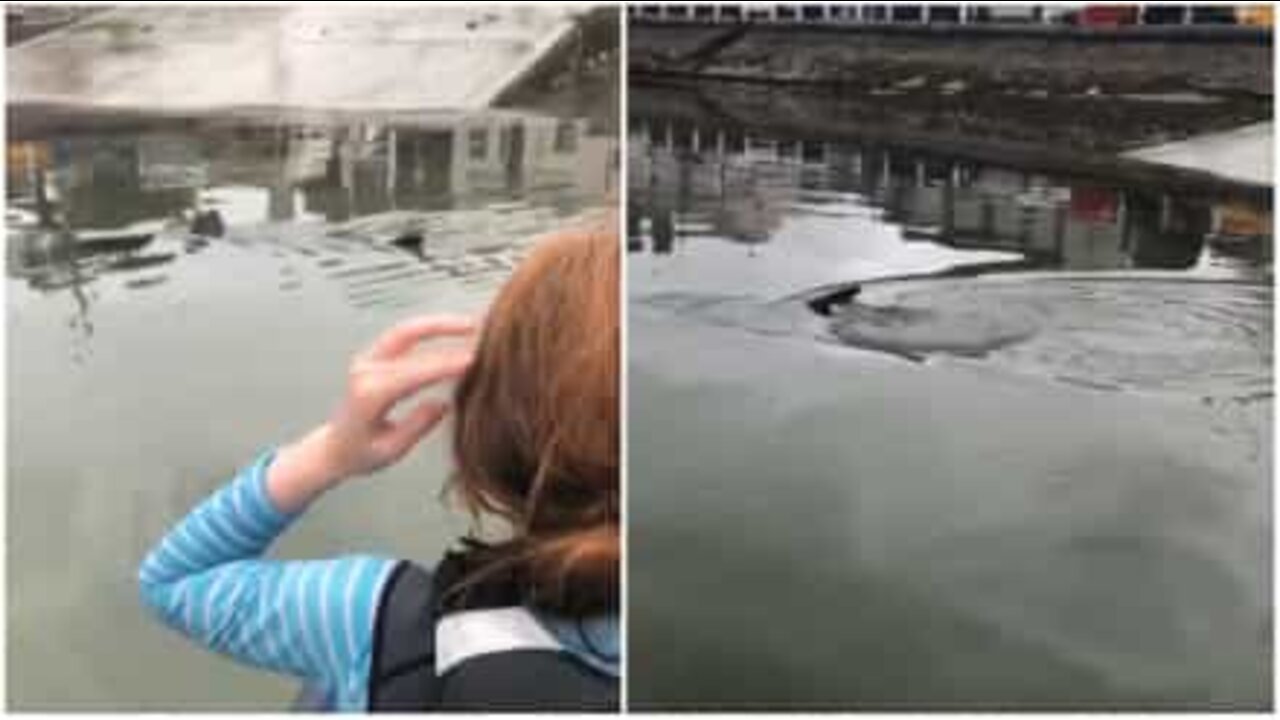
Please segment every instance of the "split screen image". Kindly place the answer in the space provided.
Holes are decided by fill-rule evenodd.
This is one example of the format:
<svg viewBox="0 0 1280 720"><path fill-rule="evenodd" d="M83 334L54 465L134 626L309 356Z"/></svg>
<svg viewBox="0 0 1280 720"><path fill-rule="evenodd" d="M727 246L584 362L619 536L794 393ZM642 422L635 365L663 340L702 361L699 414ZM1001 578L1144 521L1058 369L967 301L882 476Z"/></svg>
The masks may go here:
<svg viewBox="0 0 1280 720"><path fill-rule="evenodd" d="M6 5L6 708L26 712L535 711L1270 711L1273 706L1273 23L1271 5L885 3L303 4Z"/></svg>

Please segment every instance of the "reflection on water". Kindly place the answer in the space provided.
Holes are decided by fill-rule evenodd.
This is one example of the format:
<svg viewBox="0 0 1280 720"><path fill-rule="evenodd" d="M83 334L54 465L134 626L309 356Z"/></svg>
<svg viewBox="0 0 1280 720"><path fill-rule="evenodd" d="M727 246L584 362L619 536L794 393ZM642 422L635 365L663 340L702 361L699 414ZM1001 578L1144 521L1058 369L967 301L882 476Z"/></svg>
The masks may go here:
<svg viewBox="0 0 1280 720"><path fill-rule="evenodd" d="M754 246L785 243L809 225L836 228L840 236L818 242L843 244L846 256L859 258L865 245L876 244L874 255L886 254L874 231L892 227L892 265L865 269L846 280L982 263L997 253L1008 266L1082 270L1117 269L1221 270L1254 277L1270 263L1271 210L1242 199L1208 197L1150 187L1115 186L1051 176L1028 169L994 167L960 159L881 146L863 146L755 135L747 131L641 118L631 123L629 196L634 211L629 215L631 250L663 255L679 252L695 255L714 252L698 246L715 239L746 245L750 257Z"/></svg>
<svg viewBox="0 0 1280 720"><path fill-rule="evenodd" d="M99 120L11 140L8 146L7 249L9 360L9 584L9 702L21 709L261 709L284 706L297 687L195 650L143 615L134 583L137 564L150 544L195 501L260 452L323 419L340 390L346 359L385 326L412 313L480 311L535 237L598 212L615 188L618 140L593 131L587 120L489 110L465 115L289 118L244 116L191 119ZM430 561L464 523L440 508L436 492L449 464L437 439L377 480L320 503L282 543L281 553L297 557L366 550Z"/></svg>
<svg viewBox="0 0 1280 720"><path fill-rule="evenodd" d="M1271 699L1272 213L1252 195L1071 178L885 146L824 143L738 127L633 117L629 150L629 638L629 695L633 708L923 709L1270 708Z"/></svg>
<svg viewBox="0 0 1280 720"><path fill-rule="evenodd" d="M519 241L553 228L607 193L617 151L608 137L586 135L588 120L493 113L421 120L374 118L292 124L247 118L154 122L146 128L109 133L75 132L11 142L8 148L8 276L41 293L68 293L78 313L71 321L88 336L92 333L91 307L98 295L92 287L101 276L125 275L114 288L144 290L167 281L170 264L186 262L216 243L277 259L289 258L319 268L326 279L343 285L352 304L412 304L433 279L452 278L478 283L486 275L503 276L517 259ZM292 264L283 264L279 289L298 290L303 281Z"/></svg>
<svg viewBox="0 0 1280 720"><path fill-rule="evenodd" d="M1127 366L1142 365L1150 377L1216 365L1190 349L1193 343L1219 348L1218 362L1235 352L1221 330L1236 327L1257 387L1269 377L1271 217L1268 209L1238 198L1171 193L1158 187L1114 187L900 150L753 135L745 131L641 119L633 124L629 247L636 254L636 301L755 331L809 333L822 324L827 338L916 360L935 353L975 357L1049 338L1058 358L1080 358L1089 370L1057 375L1081 383L1092 372L1097 387L1109 387L1116 373L1099 365L1095 340L1109 336L1125 338L1128 346L1102 356ZM1061 273L1163 271L1166 282L1046 282L1045 272ZM1024 282L989 283L965 278L1033 271L1041 272ZM829 321L797 320L796 298ZM1047 362L1021 350L1006 352L1031 366ZM1174 278L1240 282L1236 285L1177 282ZM1144 324L1170 336L1157 342ZM1126 352L1143 357L1139 362L1125 361ZM1167 356L1161 362L1139 349ZM896 286L913 279L909 291Z"/></svg>

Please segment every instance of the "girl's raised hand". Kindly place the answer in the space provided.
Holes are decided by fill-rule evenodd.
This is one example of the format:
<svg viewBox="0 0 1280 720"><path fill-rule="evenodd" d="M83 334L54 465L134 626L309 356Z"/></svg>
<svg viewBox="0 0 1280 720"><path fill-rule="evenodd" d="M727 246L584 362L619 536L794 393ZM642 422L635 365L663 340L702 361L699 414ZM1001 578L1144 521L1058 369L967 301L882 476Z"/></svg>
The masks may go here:
<svg viewBox="0 0 1280 720"><path fill-rule="evenodd" d="M283 513L298 510L318 494L349 477L370 473L398 461L448 413L448 400L426 396L397 418L390 417L397 405L430 386L458 378L470 364L473 350L470 346L441 348L425 353L412 353L418 345L431 339L471 337L477 330L476 320L461 316L433 315L409 319L387 330L351 362L345 396L329 421L296 442L279 451L268 474L268 494Z"/></svg>

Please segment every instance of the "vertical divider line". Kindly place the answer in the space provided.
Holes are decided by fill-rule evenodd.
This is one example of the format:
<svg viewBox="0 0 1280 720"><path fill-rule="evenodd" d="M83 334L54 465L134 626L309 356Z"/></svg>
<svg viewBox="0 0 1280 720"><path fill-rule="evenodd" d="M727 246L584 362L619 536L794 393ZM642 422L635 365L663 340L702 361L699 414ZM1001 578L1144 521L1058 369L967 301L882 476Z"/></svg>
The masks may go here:
<svg viewBox="0 0 1280 720"><path fill-rule="evenodd" d="M618 161L617 201L620 207L616 219L618 226L617 240L621 245L619 249L619 343L619 453L621 569L619 574L620 640L620 709L626 713L629 709L629 607L627 587L629 583L630 558L628 430L628 295L627 249L628 141L628 7L626 2L617 2L619 29L618 58L619 66L618 113Z"/></svg>
<svg viewBox="0 0 1280 720"><path fill-rule="evenodd" d="M0 492L0 526L3 530L3 547L0 551L0 585L5 589L0 594L0 626L5 629L0 635L8 638L9 623L8 606L9 571L8 566L9 552L13 544L9 540L8 500L10 491L8 470L11 466L8 461L11 448L8 441L10 437L8 425L10 386L8 363L8 346L9 330L13 325L11 321L0 327L0 385L5 402L0 403L0 437L5 439L0 448ZM0 53L0 85L5 88L6 112L0 114L0 134L8 140L7 53ZM9 674L7 663L9 655L7 642L4 652L0 654L0 707L9 708L8 680ZM0 293L0 309L6 318L12 317L8 314L11 292ZM0 190L4 191L7 205L7 192L8 172L0 181ZM9 19L6 12L0 23L7 25Z"/></svg>

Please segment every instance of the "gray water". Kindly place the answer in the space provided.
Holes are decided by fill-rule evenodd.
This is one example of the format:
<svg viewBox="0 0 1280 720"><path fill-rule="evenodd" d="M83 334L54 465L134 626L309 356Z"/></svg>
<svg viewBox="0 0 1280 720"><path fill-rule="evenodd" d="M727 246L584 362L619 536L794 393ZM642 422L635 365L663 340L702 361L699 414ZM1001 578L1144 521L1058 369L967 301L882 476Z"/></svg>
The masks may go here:
<svg viewBox="0 0 1280 720"><path fill-rule="evenodd" d="M1242 197L1061 177L887 147L847 145L642 115L629 137L629 661L629 698L637 708L1053 709L1124 708L1266 709L1271 703L1272 318L1270 211Z"/></svg>
<svg viewBox="0 0 1280 720"><path fill-rule="evenodd" d="M14 710L282 710L297 691L296 682L245 668L198 649L149 619L138 602L135 575L144 553L186 511L263 451L297 436L327 417L342 390L347 359L391 323L416 313L481 311L534 238L599 211L615 188L617 140L586 120L494 111L434 116L212 117L192 120L100 119L9 140L8 171L8 698ZM468 521L442 506L437 492L448 468L440 432L397 467L340 490L316 505L274 549L283 558L370 551L431 562Z"/></svg>

